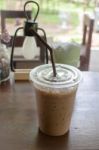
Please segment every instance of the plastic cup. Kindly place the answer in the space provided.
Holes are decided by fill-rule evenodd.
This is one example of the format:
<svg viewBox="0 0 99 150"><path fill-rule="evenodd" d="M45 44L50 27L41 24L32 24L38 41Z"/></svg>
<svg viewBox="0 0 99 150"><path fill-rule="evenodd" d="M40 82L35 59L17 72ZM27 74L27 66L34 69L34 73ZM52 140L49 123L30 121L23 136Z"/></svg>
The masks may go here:
<svg viewBox="0 0 99 150"><path fill-rule="evenodd" d="M46 65L42 65L31 70L30 74L30 78L33 82L34 87L36 95L37 109L39 123L39 127L42 132L48 135L55 136L63 135L67 132L68 132L70 125L75 99L76 94L79 82L81 81L81 72L76 68L72 66L61 64L56 64L55 67L56 65L57 76L55 77L53 77L53 73L51 64L44 64Z"/></svg>

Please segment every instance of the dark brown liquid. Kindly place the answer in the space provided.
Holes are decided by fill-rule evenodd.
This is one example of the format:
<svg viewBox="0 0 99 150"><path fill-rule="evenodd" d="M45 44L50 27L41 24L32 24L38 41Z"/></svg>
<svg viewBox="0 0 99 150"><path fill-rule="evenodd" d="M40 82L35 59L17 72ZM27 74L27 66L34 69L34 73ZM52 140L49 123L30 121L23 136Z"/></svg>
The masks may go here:
<svg viewBox="0 0 99 150"><path fill-rule="evenodd" d="M58 93L47 91L36 89L36 95L38 111L39 122L40 130L45 133L49 135L51 135L56 136L65 134L69 129L70 123L71 118L74 104L74 101L76 93L77 88L75 88L67 91L61 92L56 92Z"/></svg>

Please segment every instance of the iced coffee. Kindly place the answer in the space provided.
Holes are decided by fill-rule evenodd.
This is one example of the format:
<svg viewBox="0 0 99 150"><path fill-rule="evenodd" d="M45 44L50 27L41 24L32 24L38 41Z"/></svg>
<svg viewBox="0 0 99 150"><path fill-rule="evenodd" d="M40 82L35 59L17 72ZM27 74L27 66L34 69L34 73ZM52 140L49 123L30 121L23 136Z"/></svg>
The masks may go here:
<svg viewBox="0 0 99 150"><path fill-rule="evenodd" d="M62 135L66 133L69 129L72 115L75 99L77 89L79 82L81 79L81 74L79 70L71 66L59 64L56 64L57 76L55 77L53 77L51 65L46 64L38 67L32 70L30 74L30 78L32 79L35 89L38 114L39 123L39 127L42 132L49 135L56 136Z"/></svg>

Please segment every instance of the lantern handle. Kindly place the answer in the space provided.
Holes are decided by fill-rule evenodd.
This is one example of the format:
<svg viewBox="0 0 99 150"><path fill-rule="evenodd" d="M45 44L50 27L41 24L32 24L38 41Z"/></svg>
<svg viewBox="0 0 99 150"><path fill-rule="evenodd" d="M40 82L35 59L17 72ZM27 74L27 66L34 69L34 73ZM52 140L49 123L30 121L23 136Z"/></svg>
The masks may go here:
<svg viewBox="0 0 99 150"><path fill-rule="evenodd" d="M35 19L36 20L39 13L39 4L37 2L33 1L27 1L24 5L24 9L25 15L28 21L29 19L29 18L27 14L26 9L27 4L32 3L36 4L37 8L37 11L35 16L33 20L35 23Z"/></svg>
<svg viewBox="0 0 99 150"><path fill-rule="evenodd" d="M15 41L17 33L19 30L23 29L23 27L21 27L17 28L17 30L15 32L12 43L12 47L10 60L11 71L15 72L14 66L13 63L13 57L15 44Z"/></svg>

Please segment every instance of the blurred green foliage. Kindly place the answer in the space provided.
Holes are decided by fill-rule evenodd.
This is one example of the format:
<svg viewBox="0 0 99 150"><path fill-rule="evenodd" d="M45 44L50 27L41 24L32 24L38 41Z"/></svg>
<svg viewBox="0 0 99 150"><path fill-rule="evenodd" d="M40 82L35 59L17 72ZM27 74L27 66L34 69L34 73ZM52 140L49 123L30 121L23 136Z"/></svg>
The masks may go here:
<svg viewBox="0 0 99 150"><path fill-rule="evenodd" d="M79 23L79 13L77 12L82 11L83 11L84 7L84 5L79 1L81 0L60 0L62 1L58 0L34 0L37 1L40 5L40 12L39 16L40 20L44 22L45 23L57 24L60 23L59 12L62 11L60 10L65 11L70 13L70 21L69 23L74 27L78 25ZM8 3L8 0L0 0L0 9L5 9L6 5L7 7L6 3ZM92 3L92 0L90 0L88 4L88 7L86 9L89 11L93 11L94 7L94 3ZM20 2L24 3L26 0L12 0L10 1L15 1L15 3ZM33 7L33 15L35 14L36 8L37 7Z"/></svg>
<svg viewBox="0 0 99 150"><path fill-rule="evenodd" d="M0 0L0 10L5 8L5 0Z"/></svg>

